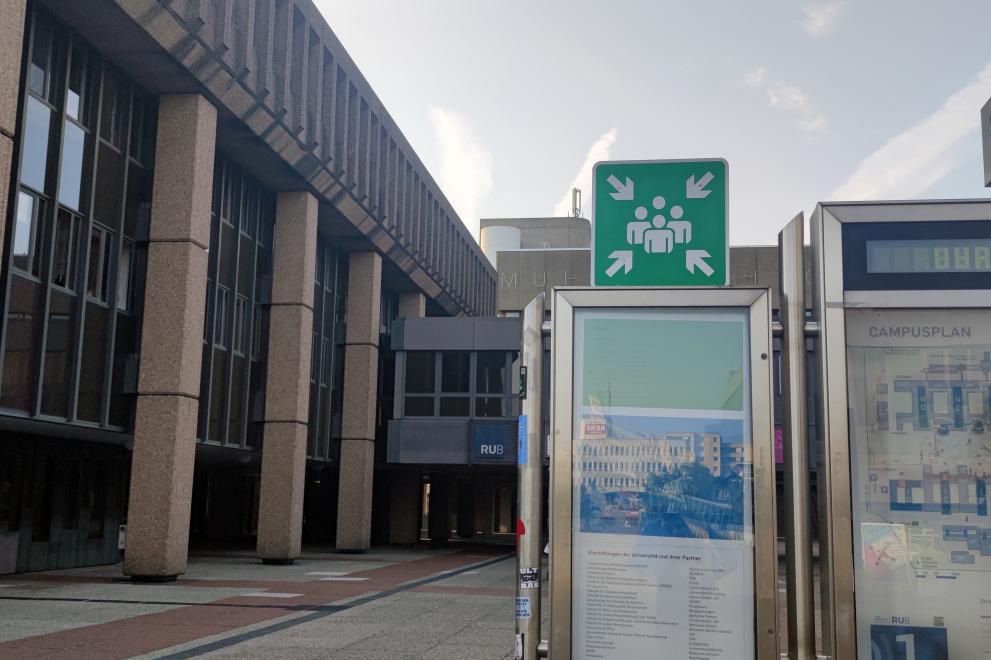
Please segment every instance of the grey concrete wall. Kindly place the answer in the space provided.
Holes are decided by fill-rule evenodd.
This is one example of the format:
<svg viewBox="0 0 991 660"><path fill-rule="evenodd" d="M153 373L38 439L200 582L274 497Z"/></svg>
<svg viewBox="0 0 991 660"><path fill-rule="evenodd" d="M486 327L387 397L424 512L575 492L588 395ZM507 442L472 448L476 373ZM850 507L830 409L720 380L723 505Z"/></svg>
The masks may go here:
<svg viewBox="0 0 991 660"><path fill-rule="evenodd" d="M483 232L488 227L513 227L519 229L521 233L520 249L571 248L588 248L591 244L591 224L587 219L570 217L548 217L546 218L488 218L480 220L480 228Z"/></svg>
<svg viewBox="0 0 991 660"><path fill-rule="evenodd" d="M202 346L217 118L216 110L202 95L167 95L160 98L147 268L148 286L145 293L141 357L135 424L124 573L139 578L162 578L182 574L186 567L202 352Z"/></svg>
<svg viewBox="0 0 991 660"><path fill-rule="evenodd" d="M552 289L556 286L588 286L591 281L591 254L589 250L538 250L534 251L510 251L498 253L498 273L496 311L521 311L540 291L547 295L546 303L548 310L552 302Z"/></svg>

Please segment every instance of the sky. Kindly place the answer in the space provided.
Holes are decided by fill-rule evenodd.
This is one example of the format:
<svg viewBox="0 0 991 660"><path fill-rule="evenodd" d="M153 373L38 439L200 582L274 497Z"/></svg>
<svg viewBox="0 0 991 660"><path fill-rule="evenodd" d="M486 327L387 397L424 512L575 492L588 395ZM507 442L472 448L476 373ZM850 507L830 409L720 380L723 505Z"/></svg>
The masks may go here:
<svg viewBox="0 0 991 660"><path fill-rule="evenodd" d="M663 0L545 0L485 2L474 0L313 0L476 239L479 218L568 216L573 186L584 190L583 217L591 217L591 167L596 161L722 157L728 161L730 242L734 245L774 244L779 230L800 211L809 214L819 200L984 198L979 111L991 95L991 50L988 46L991 1L894 0L805 2L790 0L713 0L696 2Z"/></svg>

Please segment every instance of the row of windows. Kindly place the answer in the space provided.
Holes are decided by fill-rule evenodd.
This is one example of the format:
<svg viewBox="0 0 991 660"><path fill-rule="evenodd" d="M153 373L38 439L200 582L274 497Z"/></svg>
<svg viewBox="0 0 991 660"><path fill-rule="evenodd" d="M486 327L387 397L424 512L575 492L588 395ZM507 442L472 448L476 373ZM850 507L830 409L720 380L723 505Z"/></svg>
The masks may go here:
<svg viewBox="0 0 991 660"><path fill-rule="evenodd" d="M18 162L18 185L14 205L3 333L3 359L0 406L11 411L124 429L131 426L141 294L145 256L137 241L147 223L151 192L151 164L155 121L153 101L71 33L41 11L32 11L28 19L27 88L20 111L23 137Z"/></svg>
<svg viewBox="0 0 991 660"><path fill-rule="evenodd" d="M408 351L403 354L404 383L402 415L407 417L426 416L457 417L507 417L516 415L517 400L512 395L509 379L514 353L505 351Z"/></svg>
<svg viewBox="0 0 991 660"><path fill-rule="evenodd" d="M314 283L314 305L310 381L310 398L307 455L311 459L328 460L333 458L332 438L339 437L343 398L344 337L343 326L346 313L348 257L323 237L318 237L316 265Z"/></svg>
<svg viewBox="0 0 991 660"><path fill-rule="evenodd" d="M275 196L219 152L215 164L206 303L204 322L198 438L202 441L230 446L261 449L261 423L264 417L264 386L272 276L272 249L275 209Z"/></svg>

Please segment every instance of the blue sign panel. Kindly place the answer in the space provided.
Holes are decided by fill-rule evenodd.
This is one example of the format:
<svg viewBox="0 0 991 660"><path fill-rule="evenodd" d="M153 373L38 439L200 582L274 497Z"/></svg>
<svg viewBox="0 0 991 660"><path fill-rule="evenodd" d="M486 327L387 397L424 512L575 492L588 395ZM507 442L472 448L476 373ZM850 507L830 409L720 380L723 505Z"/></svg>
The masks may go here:
<svg viewBox="0 0 991 660"><path fill-rule="evenodd" d="M943 628L934 628L888 625L871 625L870 630L872 657L876 660L948 660L948 645L947 630Z"/></svg>
<svg viewBox="0 0 991 660"><path fill-rule="evenodd" d="M512 460L510 441L510 434L506 424L472 424L472 438L471 459L478 461L495 461L508 462Z"/></svg>

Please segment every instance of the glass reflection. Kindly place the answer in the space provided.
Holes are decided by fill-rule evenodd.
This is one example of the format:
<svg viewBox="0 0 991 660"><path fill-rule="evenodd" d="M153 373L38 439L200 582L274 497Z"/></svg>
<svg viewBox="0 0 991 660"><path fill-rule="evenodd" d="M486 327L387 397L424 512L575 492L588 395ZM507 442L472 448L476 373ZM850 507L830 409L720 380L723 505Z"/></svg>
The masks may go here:
<svg viewBox="0 0 991 660"><path fill-rule="evenodd" d="M51 111L45 104L33 97L29 97L27 105L27 112L20 175L22 183L40 191L44 191L47 167L49 134L50 130Z"/></svg>

